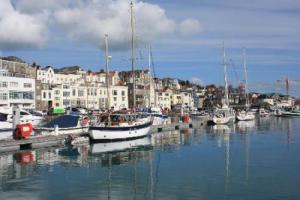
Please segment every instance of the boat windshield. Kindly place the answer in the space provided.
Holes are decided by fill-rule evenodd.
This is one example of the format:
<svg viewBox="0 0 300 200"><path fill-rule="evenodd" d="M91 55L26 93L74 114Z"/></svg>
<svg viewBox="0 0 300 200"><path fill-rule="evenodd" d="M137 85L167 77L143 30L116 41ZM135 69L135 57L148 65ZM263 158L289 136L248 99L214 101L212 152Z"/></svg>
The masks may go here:
<svg viewBox="0 0 300 200"><path fill-rule="evenodd" d="M0 114L0 121L7 121L7 114L1 113Z"/></svg>
<svg viewBox="0 0 300 200"><path fill-rule="evenodd" d="M111 122L120 122L118 123L131 122L136 121L136 115L111 115L110 118L111 118Z"/></svg>

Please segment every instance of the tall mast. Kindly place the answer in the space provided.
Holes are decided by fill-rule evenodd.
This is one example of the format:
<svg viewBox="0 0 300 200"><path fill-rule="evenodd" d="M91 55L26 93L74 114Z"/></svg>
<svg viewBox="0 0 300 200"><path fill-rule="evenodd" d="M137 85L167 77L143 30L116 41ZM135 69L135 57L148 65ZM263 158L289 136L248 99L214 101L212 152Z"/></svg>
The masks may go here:
<svg viewBox="0 0 300 200"><path fill-rule="evenodd" d="M131 58L132 62L132 73L133 89L133 108L137 107L136 106L136 94L135 89L136 85L135 80L135 45L134 41L135 37L134 22L134 15L133 4L132 0L130 4L131 18L131 44L132 54Z"/></svg>
<svg viewBox="0 0 300 200"><path fill-rule="evenodd" d="M244 70L245 86L245 95L246 101L246 105L247 107L249 103L248 96L248 81L247 72L246 57L246 48L244 48L243 51L243 58L244 62L243 67L244 65Z"/></svg>
<svg viewBox="0 0 300 200"><path fill-rule="evenodd" d="M149 43L148 48L148 62L149 78L149 94L148 99L149 105L148 105L150 108L151 104L151 87L152 83L151 70L151 46Z"/></svg>
<svg viewBox="0 0 300 200"><path fill-rule="evenodd" d="M225 103L228 107L229 105L229 101L228 92L228 88L227 73L227 68L226 61L225 46L223 41L223 58L224 74L225 90Z"/></svg>
<svg viewBox="0 0 300 200"><path fill-rule="evenodd" d="M108 34L105 34L105 53L106 69L106 78L107 94L107 103L106 107L109 111L110 107L110 99L109 84L109 71L108 67L109 63L108 46Z"/></svg>

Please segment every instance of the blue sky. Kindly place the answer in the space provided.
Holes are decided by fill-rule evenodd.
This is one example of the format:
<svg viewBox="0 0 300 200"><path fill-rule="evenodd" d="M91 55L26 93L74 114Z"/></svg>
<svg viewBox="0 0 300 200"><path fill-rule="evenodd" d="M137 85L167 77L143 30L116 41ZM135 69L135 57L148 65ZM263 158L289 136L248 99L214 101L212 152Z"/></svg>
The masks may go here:
<svg viewBox="0 0 300 200"><path fill-rule="evenodd" d="M227 58L232 60L233 65L228 66L229 81L234 84L243 79L242 74L242 51L243 47L247 48L247 55L248 73L250 89L263 91L268 90L284 92L283 87L275 84L276 80L281 79L287 76L292 80L299 80L300 70L300 2L296 0L255 0L251 1L229 0L224 1L216 0L167 0L161 1L155 0L143 1L135 1L138 46L137 55L137 66L147 65L146 43L151 43L152 47L156 74L161 77L173 77L190 80L197 77L205 84L213 83L218 84L223 84L222 51L222 42L225 42ZM119 71L130 69L130 46L128 42L129 34L127 29L129 24L129 0L96 0L92 2L88 0L77 0L78 4L68 0L53 0L50 6L48 1L28 0L5 0L0 2L0 11L11 9L16 18L21 16L26 26L28 34L21 38L17 35L13 35L15 40L6 43L7 37L0 34L0 45L3 55L16 55L29 62L35 61L43 66L50 65L59 67L71 65L79 65L92 70L98 70L104 67L103 42L101 34L108 30L110 37L110 53L112 57L112 68ZM5 18L9 21L8 15L0 14L0 27L9 33L12 29L6 27ZM300 97L299 83L295 81L291 86L291 93ZM139 56L139 50L143 55L144 59ZM117 17L110 13L115 12L118 13ZM21 28L15 32L23 33ZM33 40L30 36L35 36Z"/></svg>

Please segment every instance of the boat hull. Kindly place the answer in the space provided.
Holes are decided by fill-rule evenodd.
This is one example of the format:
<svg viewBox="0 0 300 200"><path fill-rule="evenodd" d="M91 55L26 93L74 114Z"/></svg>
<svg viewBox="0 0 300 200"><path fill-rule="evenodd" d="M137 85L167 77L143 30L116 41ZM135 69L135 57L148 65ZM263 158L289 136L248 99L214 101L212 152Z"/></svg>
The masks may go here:
<svg viewBox="0 0 300 200"><path fill-rule="evenodd" d="M251 121L255 119L255 116L251 114L246 114L248 115L237 115L237 120L240 121Z"/></svg>
<svg viewBox="0 0 300 200"><path fill-rule="evenodd" d="M133 139L140 138L144 137L148 135L150 131L150 127L152 123L153 122L151 122L143 124L134 126L116 127L105 127L91 126L89 129L89 135L92 140L108 141L123 140Z"/></svg>
<svg viewBox="0 0 300 200"><path fill-rule="evenodd" d="M235 122L235 117L223 117L221 118L217 117L213 117L213 123L219 125L223 125L233 123Z"/></svg>
<svg viewBox="0 0 300 200"><path fill-rule="evenodd" d="M68 128L58 128L56 131L55 128L38 128L34 129L34 130L36 134L45 136L50 135L59 135L78 134L87 133L89 128L90 127L72 127Z"/></svg>

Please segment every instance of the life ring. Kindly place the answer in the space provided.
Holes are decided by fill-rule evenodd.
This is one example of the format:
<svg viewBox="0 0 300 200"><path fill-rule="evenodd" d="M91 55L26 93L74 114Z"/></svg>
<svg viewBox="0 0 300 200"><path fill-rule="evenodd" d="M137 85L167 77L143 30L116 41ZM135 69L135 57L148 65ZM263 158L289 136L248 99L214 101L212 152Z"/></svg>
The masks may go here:
<svg viewBox="0 0 300 200"><path fill-rule="evenodd" d="M81 125L84 126L88 126L90 123L90 119L88 117L84 117L81 122Z"/></svg>

